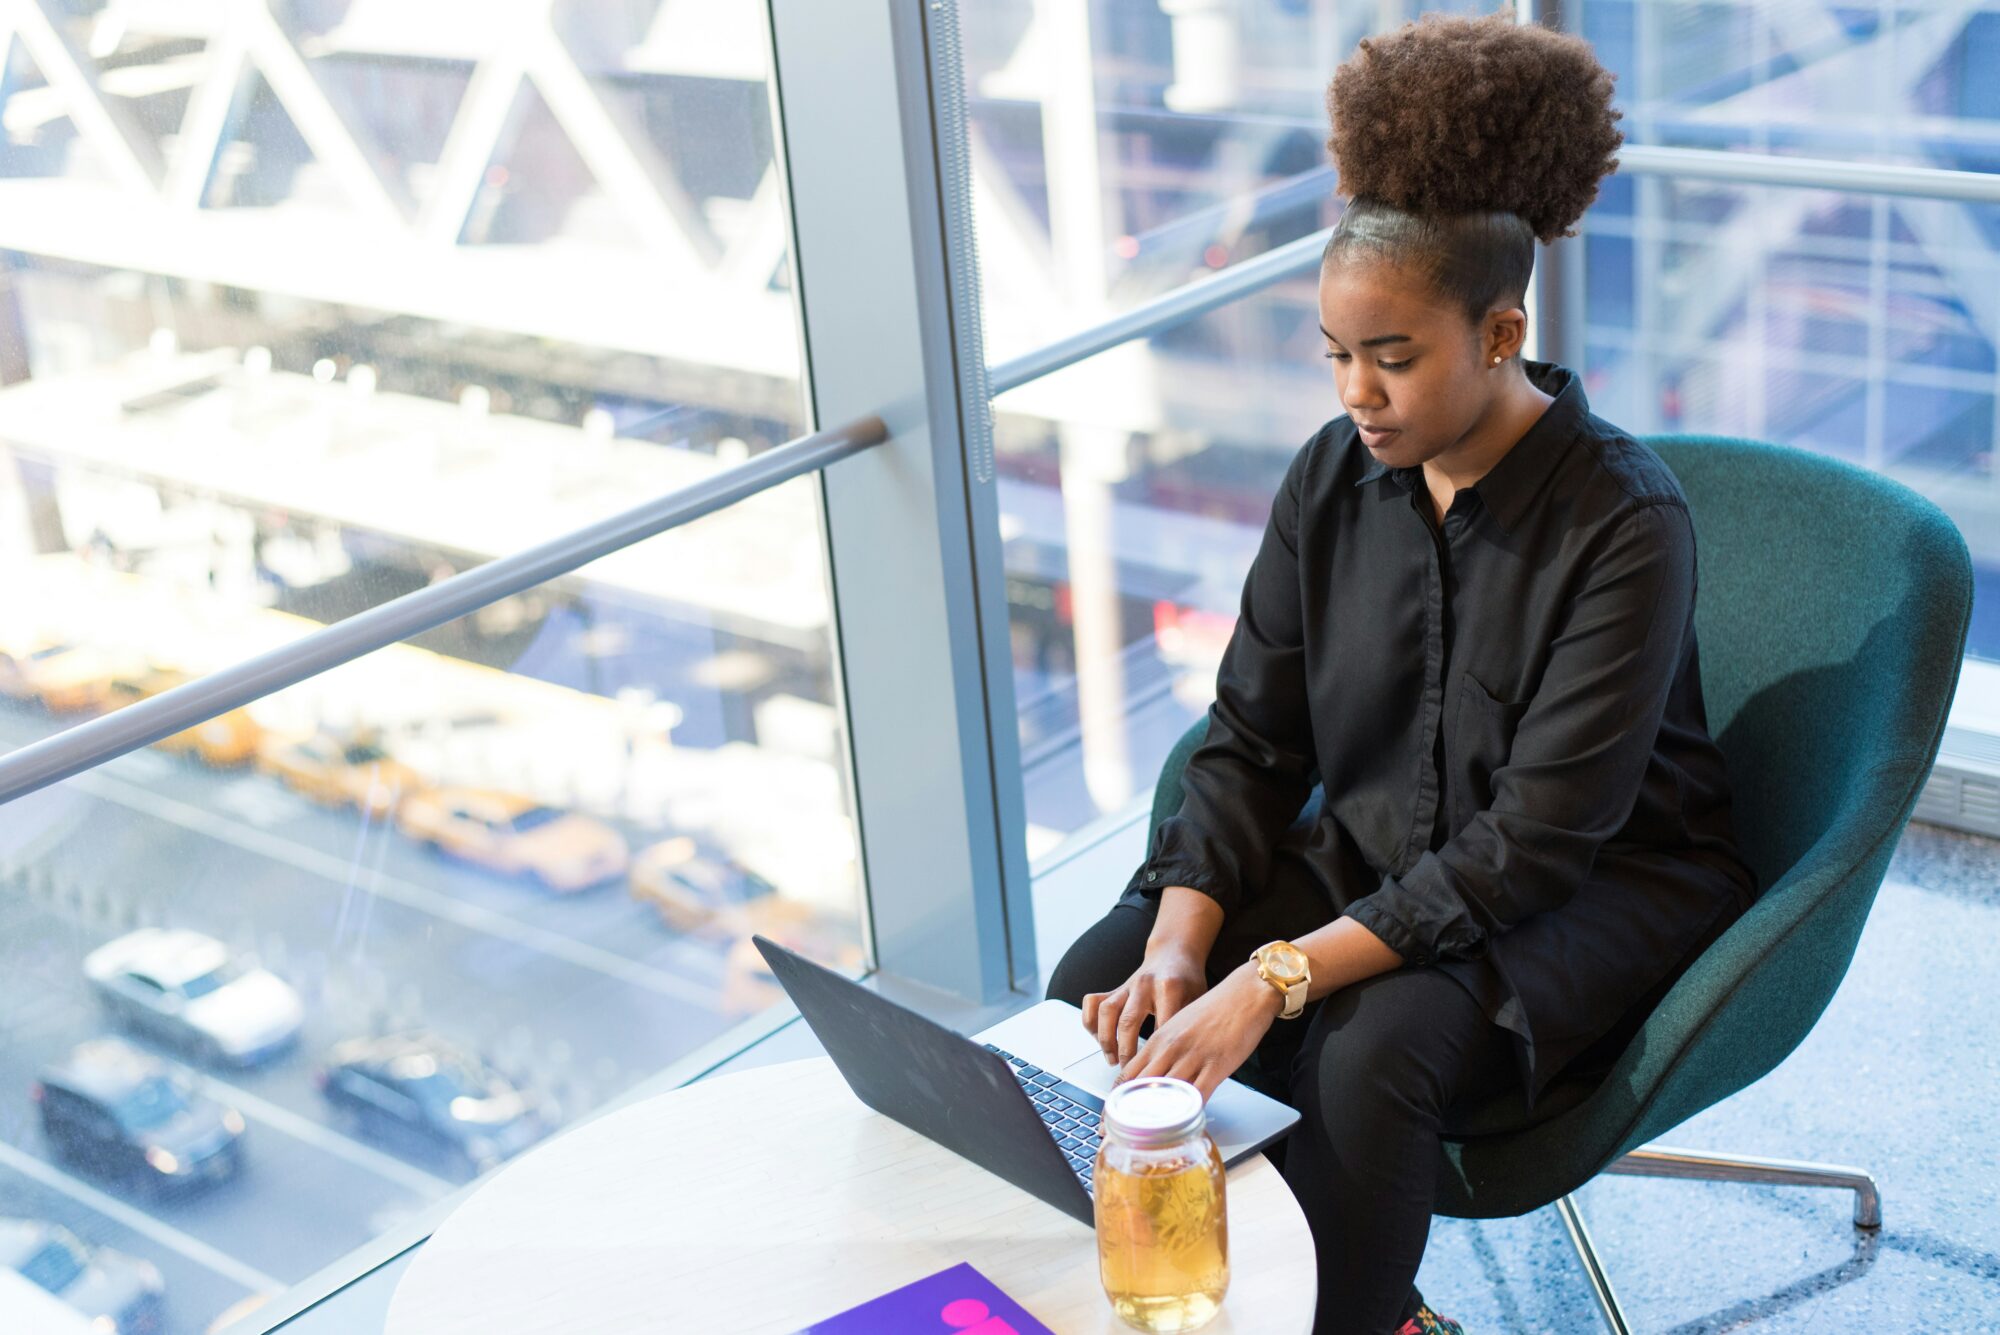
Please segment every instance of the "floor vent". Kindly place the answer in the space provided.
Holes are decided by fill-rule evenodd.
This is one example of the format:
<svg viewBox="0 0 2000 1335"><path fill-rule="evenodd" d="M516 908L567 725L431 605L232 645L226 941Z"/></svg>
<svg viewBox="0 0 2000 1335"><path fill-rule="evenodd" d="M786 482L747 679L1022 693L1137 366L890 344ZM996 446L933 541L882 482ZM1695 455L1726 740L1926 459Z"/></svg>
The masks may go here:
<svg viewBox="0 0 2000 1335"><path fill-rule="evenodd" d="M1911 818L1993 837L2000 837L2000 737L1948 726L1935 766L1918 800Z"/></svg>

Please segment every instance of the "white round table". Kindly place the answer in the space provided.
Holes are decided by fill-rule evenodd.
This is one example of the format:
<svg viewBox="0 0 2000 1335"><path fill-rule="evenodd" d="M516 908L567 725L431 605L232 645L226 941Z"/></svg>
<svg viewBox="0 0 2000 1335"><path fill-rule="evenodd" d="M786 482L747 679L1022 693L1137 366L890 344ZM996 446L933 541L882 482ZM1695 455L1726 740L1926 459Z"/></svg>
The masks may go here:
<svg viewBox="0 0 2000 1335"><path fill-rule="evenodd" d="M959 1262L969 1262L1059 1335L1117 1335L1130 1330L1114 1316L1100 1285L1093 1232L1048 1204L860 1103L824 1057L752 1069L690 1085L577 1126L508 1165L468 1197L417 1252L391 1300L388 1335L689 1331L710 1335L791 1332ZM1311 1329L1316 1270L1308 1225L1276 1168L1258 1154L1229 1170L1227 1191L1231 1280L1222 1311L1205 1331L1287 1335Z"/></svg>

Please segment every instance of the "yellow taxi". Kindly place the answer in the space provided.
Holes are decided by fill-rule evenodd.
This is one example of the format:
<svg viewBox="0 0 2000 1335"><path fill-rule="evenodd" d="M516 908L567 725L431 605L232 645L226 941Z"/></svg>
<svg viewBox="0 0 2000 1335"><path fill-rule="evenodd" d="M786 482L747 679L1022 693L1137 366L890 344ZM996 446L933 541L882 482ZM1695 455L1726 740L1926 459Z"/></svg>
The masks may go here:
<svg viewBox="0 0 2000 1335"><path fill-rule="evenodd" d="M227 1307L204 1328L206 1335L217 1335L233 1326L251 1313L265 1307L268 1301L267 1297L261 1294L250 1294Z"/></svg>
<svg viewBox="0 0 2000 1335"><path fill-rule="evenodd" d="M782 1000L784 994L751 937L754 932L838 971L851 975L863 964L857 924L850 918L833 915L794 900L767 899L744 911L745 931L725 955L725 974L719 1005L724 1016L737 1017L760 1012Z"/></svg>
<svg viewBox="0 0 2000 1335"><path fill-rule="evenodd" d="M226 768L247 764L255 758L266 732L244 708L236 708L154 743L158 749L172 753L191 754L211 766ZM191 674L177 669L142 663L121 668L107 677L102 684L100 710L113 710L163 692L193 679Z"/></svg>
<svg viewBox="0 0 2000 1335"><path fill-rule="evenodd" d="M630 853L622 834L599 820L540 804L518 794L467 788L444 788L412 792L398 804L396 820L404 833L438 851L510 876L525 876L560 894L589 889L626 872Z"/></svg>
<svg viewBox="0 0 2000 1335"><path fill-rule="evenodd" d="M38 636L31 636L12 641L0 647L0 697L23 701L33 701L39 698L35 684L37 676L47 662L74 649L75 645Z"/></svg>
<svg viewBox="0 0 2000 1335"><path fill-rule="evenodd" d="M259 743L256 765L305 797L333 806L351 806L377 818L393 812L406 794L414 793L422 785L415 771L390 756L372 737L364 734L348 739L324 732L305 737L268 734Z"/></svg>
<svg viewBox="0 0 2000 1335"><path fill-rule="evenodd" d="M628 880L631 897L654 907L668 927L678 932L697 932L713 926L731 934L743 929L739 918L745 906L775 897L777 887L735 860L713 849L704 851L691 836L681 835L650 845L634 857Z"/></svg>
<svg viewBox="0 0 2000 1335"><path fill-rule="evenodd" d="M36 701L54 713L96 713L116 706L113 684L121 678L146 672L146 664L135 655L72 642L57 642L20 653L0 653L0 694L17 700Z"/></svg>

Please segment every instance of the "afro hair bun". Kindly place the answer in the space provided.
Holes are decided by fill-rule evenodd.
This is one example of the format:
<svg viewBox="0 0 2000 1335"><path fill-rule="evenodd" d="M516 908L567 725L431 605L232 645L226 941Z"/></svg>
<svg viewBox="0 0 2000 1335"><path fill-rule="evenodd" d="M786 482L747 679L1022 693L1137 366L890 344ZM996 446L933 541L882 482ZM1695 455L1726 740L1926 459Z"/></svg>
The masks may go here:
<svg viewBox="0 0 2000 1335"><path fill-rule="evenodd" d="M1583 38L1517 22L1504 11L1480 17L1428 13L1389 34L1361 40L1354 55L1338 67L1326 91L1332 131L1329 141L1344 196L1369 198L1413 213L1460 214L1490 210L1511 212L1521 217L1544 244L1569 234L1597 195L1598 182L1618 167L1613 154L1625 137L1613 125L1623 114L1611 107L1614 80Z"/></svg>

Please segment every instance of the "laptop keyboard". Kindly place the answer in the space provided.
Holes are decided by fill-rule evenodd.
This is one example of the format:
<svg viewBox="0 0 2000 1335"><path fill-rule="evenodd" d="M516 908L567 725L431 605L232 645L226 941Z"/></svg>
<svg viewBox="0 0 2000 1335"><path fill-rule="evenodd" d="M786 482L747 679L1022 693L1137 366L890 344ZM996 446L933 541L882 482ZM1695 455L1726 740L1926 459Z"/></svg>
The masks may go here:
<svg viewBox="0 0 2000 1335"><path fill-rule="evenodd" d="M984 1046L1007 1060L1015 1077L1031 1100L1072 1168L1086 1189L1091 1189L1096 1154L1101 1142L1100 1115L1104 1104L1100 1098L988 1042Z"/></svg>

